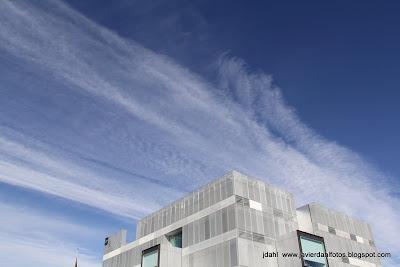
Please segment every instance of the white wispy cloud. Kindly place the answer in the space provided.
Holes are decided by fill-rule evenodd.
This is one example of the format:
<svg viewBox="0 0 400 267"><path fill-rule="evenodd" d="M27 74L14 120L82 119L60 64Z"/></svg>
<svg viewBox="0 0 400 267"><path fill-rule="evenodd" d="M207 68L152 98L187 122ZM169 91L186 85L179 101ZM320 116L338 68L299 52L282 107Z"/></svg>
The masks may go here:
<svg viewBox="0 0 400 267"><path fill-rule="evenodd" d="M189 189L206 181L214 175L233 169L264 179L296 193L298 205L313 201L318 201L366 220L371 223L380 247L399 253L400 249L395 233L400 221L399 199L393 196L394 189L387 184L385 175L352 151L320 136L302 122L293 109L285 103L280 89L274 85L271 76L248 71L241 60L222 56L217 65L220 80L218 85L211 84L167 57L155 53L133 42L121 38L116 34L92 22L62 3L56 2L44 2L39 6L24 2L3 1L0 5L1 18L0 31L0 49L9 56L22 62L23 68L33 70L36 78L47 79L61 87L50 92L54 95L67 92L89 100L84 104L101 105L101 111L85 105L75 112L73 102L66 109L76 116L73 123L62 116L49 115L47 110L37 106L28 106L53 120L62 119L63 126L31 124L24 130L39 131L47 126L76 131L74 140L57 133L57 138L64 138L69 146L75 146L75 152L85 153L95 160L132 171L142 170L159 180L146 183L134 190L137 180L119 180L126 188L109 191L113 178L88 169L76 161L72 167L63 153L52 160L46 154L35 149L31 139L2 137L1 181L76 200L89 205L126 216L145 213L152 187L162 183L155 192L173 198L182 188ZM93 128L87 130L88 115L81 114L95 109L94 115L116 119L104 121L89 120ZM56 106L61 105L39 88L34 88L42 97ZM168 185L175 185L179 190L173 191ZM129 197L129 190L133 190L135 198ZM103 114L105 109L116 115ZM158 179L156 173L164 175ZM147 207L155 209L156 204Z"/></svg>
<svg viewBox="0 0 400 267"><path fill-rule="evenodd" d="M178 196L180 192L171 188L161 186L150 181L144 181L137 178L133 184L117 184L118 178L113 181L109 177L105 178L99 173L95 173L92 171L55 154L50 153L46 154L42 151L27 147L27 145L32 145L28 138L24 139L26 144L22 145L10 140L0 135L0 181L14 185L28 188L40 191L49 194L75 201L116 214L137 219L159 207L160 203L156 202L151 199L146 199L145 195L150 195L156 193L162 195ZM146 201L146 206L142 205Z"/></svg>
<svg viewBox="0 0 400 267"><path fill-rule="evenodd" d="M76 243L71 243L70 238L72 236L90 239L96 238L100 235L104 234L104 231L93 227L89 227L68 221L64 218L57 218L52 214L48 214L29 208L1 203L0 210L2 217L0 228L0 237L2 241L0 244L0 254L3 264L16 267L29 266L59 267L72 266L76 255L76 249L82 244ZM79 262L81 266L87 266L92 267L101 265L101 258L95 252L82 247L79 256Z"/></svg>

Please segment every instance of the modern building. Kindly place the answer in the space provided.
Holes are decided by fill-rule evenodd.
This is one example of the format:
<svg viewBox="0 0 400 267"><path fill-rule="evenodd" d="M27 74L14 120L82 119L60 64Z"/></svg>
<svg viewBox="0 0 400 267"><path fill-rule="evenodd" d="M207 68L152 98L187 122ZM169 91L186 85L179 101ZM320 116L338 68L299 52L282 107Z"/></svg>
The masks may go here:
<svg viewBox="0 0 400 267"><path fill-rule="evenodd" d="M138 222L135 241L126 244L126 231L123 230L105 239L105 247L103 259L103 267L249 267L269 266L290 267L296 266L329 267L363 266L370 267L381 266L379 259L375 257L359 257L368 253L377 253L370 226L366 223L326 208L318 204L310 204L296 209L292 193L277 188L234 171L204 186L188 195L149 215Z"/></svg>

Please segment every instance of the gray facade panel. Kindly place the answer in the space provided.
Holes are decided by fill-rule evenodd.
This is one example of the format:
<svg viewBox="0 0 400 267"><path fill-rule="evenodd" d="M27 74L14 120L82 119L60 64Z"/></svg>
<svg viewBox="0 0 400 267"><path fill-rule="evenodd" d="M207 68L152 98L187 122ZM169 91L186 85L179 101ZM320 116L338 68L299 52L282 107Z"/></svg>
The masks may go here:
<svg viewBox="0 0 400 267"><path fill-rule="evenodd" d="M138 222L137 227L136 237L140 238L167 226L173 224L173 223L198 212L215 204L233 195L233 176L229 174L193 192L184 198L180 199L158 211L147 216Z"/></svg>
<svg viewBox="0 0 400 267"><path fill-rule="evenodd" d="M357 252L376 251L369 225L345 215L315 204L304 207L296 211L293 195L286 191L269 185L236 172L233 172L204 186L185 197L140 220L137 227L137 240L129 244L106 250L103 259L103 267L136 267L141 266L142 251L160 244L160 267L247 267L270 266L302 266L298 258L289 259L275 258L262 258L263 252L268 251L287 250L287 252L298 252L300 248L295 234L299 228L322 238L327 250L338 251L353 251ZM375 259L361 262L351 258L337 259L329 259L329 266L363 266L368 263L370 267L380 266L380 261ZM170 242L169 233L181 231L182 247L178 247Z"/></svg>

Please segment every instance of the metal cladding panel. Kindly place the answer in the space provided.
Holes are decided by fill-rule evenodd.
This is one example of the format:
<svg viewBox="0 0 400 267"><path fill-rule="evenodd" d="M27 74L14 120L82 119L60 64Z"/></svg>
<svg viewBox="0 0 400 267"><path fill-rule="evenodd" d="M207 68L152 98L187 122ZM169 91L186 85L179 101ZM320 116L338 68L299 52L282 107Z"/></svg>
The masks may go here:
<svg viewBox="0 0 400 267"><path fill-rule="evenodd" d="M261 203L262 207L267 207L283 211L283 212L295 215L296 212L293 195L289 192L272 186L264 182L257 180L252 179L240 173L234 172L234 191L235 195L241 196L245 198L256 202Z"/></svg>
<svg viewBox="0 0 400 267"><path fill-rule="evenodd" d="M126 244L126 239L127 231L123 229L110 236L105 238L104 249L104 254L106 254L116 249L117 249Z"/></svg>
<svg viewBox="0 0 400 267"><path fill-rule="evenodd" d="M182 249L172 246L170 242L163 236L150 241L132 248L104 261L103 262L103 267L130 267L141 266L142 254L144 250L160 245L160 267L171 267L169 266L177 267L181 266L182 253Z"/></svg>
<svg viewBox="0 0 400 267"><path fill-rule="evenodd" d="M261 254L265 251L276 251L275 245L279 242L280 246L290 250L298 250L298 244L281 238L289 236L298 230L297 216L292 194L263 182L251 179L235 171L225 176L208 184L185 197L146 217L139 222L137 229L137 236L138 240L119 251L113 252L105 256L103 267L135 267L140 266L142 251L155 245L161 244L160 267L178 266L187 267L225 267L244 266L248 267L269 266L278 266L278 258L263 259ZM366 224L341 213L334 212L319 205L311 204L309 208L309 213L311 228L306 231L324 237L327 251L352 251L356 252L375 251L370 227ZM165 235L178 229L182 229L182 249L168 247ZM333 260L329 259L329 266L350 266L345 262L338 259ZM289 259L293 261L281 266L297 266L296 259ZM373 263L379 266L379 260L372 260L367 263Z"/></svg>
<svg viewBox="0 0 400 267"><path fill-rule="evenodd" d="M271 186L261 181L251 179L237 172L233 172L225 176L202 187L198 190L158 211L144 218L138 222L136 237L140 238L172 224L211 206L235 194L248 199L252 207L259 211L271 212L286 217L295 218L296 212L294 208L294 204L293 195L286 191ZM280 220L276 223L276 228L279 234L283 234L292 229L298 227L289 223L284 220ZM259 220L258 227L261 227L261 223L262 219L254 215Z"/></svg>
<svg viewBox="0 0 400 267"><path fill-rule="evenodd" d="M262 182L249 179L246 177L240 176L235 178L235 193L237 197L236 213L237 217L237 228L250 232L260 234L272 239L275 239L280 236L298 229L296 213L293 203L294 203L292 194L287 192L270 186Z"/></svg>
<svg viewBox="0 0 400 267"><path fill-rule="evenodd" d="M276 250L280 253L300 253L300 249L299 244L297 231L293 231L293 232L287 234L279 238L276 243ZM301 260L299 257L278 257L277 260L279 264L279 267L287 267L300 266L302 265Z"/></svg>
<svg viewBox="0 0 400 267"><path fill-rule="evenodd" d="M183 236L183 248L191 246L232 230L236 228L235 208L234 205L231 205L206 216L200 218L187 224L182 228Z"/></svg>
<svg viewBox="0 0 400 267"><path fill-rule="evenodd" d="M139 245L121 253L104 261L103 262L103 267L130 267L134 266L141 265L142 251L157 245L160 244L166 244L168 241L164 238L166 237L162 237L155 239L143 244Z"/></svg>
<svg viewBox="0 0 400 267"><path fill-rule="evenodd" d="M372 233L369 225L366 223L342 213L329 209L318 204L312 203L314 204L309 204L309 208L314 231L315 234L323 237L324 238L327 251L344 253L347 255L348 252L359 253L369 253L378 252L374 244ZM350 266L347 262L357 261L356 266L381 266L379 258L371 257L361 259L344 257L346 258L329 258L329 266Z"/></svg>
<svg viewBox="0 0 400 267"><path fill-rule="evenodd" d="M233 195L233 174L231 173L202 187L183 198L178 200L156 212L149 215L138 222L136 237L140 238L174 223L182 219L194 214L215 204Z"/></svg>
<svg viewBox="0 0 400 267"><path fill-rule="evenodd" d="M298 229L297 221L293 207L293 196L285 191L271 187L262 182L250 179L240 174L234 173L233 177L235 194L235 203L227 207L218 210L206 216L202 217L183 226L183 247L188 247L236 228L244 236L250 236L258 242L265 243L274 240L278 237Z"/></svg>
<svg viewBox="0 0 400 267"><path fill-rule="evenodd" d="M312 224L310 210L308 205L305 205L305 206L298 208L296 212L299 228L299 230L313 234L314 232Z"/></svg>
<svg viewBox="0 0 400 267"><path fill-rule="evenodd" d="M237 240L235 237L234 239L223 241L215 245L209 246L205 248L183 256L182 259L182 267L231 267L238 266L237 251Z"/></svg>
<svg viewBox="0 0 400 267"><path fill-rule="evenodd" d="M261 266L265 266L278 267L278 258L274 257L266 258L261 257L265 251L272 252L276 252L276 248L275 245L269 244L265 244L253 241L248 239L242 238L237 238L238 246L238 266L257 267Z"/></svg>
<svg viewBox="0 0 400 267"><path fill-rule="evenodd" d="M160 251L160 267L181 267L182 254L182 250L181 248L177 248L169 245L162 245Z"/></svg>
<svg viewBox="0 0 400 267"><path fill-rule="evenodd" d="M234 176L234 188L237 202L235 206L236 221L238 232L238 254L239 266L255 267L262 266L278 266L278 258L262 258L263 252L267 251L271 252L276 251L275 245L278 238L291 232L295 232L298 228L296 213L293 196L291 193L269 185L263 182L251 179L246 176L237 173Z"/></svg>
<svg viewBox="0 0 400 267"><path fill-rule="evenodd" d="M263 263L273 264L275 260L259 260L265 245L273 249L276 238L297 229L296 213L292 194L280 189L270 186L263 182L251 179L237 172L234 172L209 184L140 221L138 228L138 237L145 236L160 229L167 229L173 226L176 222L185 218L186 222L182 227L183 248L188 248L184 251L195 251L182 257L182 266L238 266L239 255L243 260L246 254L252 255L248 266L258 266ZM235 230L235 238L228 242L222 239L221 244L211 244L211 240L225 236ZM199 250L194 250L195 247L202 246L210 242L210 246ZM238 239L242 244L246 244L244 250L238 249ZM233 203L228 205L219 205L225 202L233 197ZM213 207L211 212L204 213L208 207Z"/></svg>
<svg viewBox="0 0 400 267"><path fill-rule="evenodd" d="M368 224L357 219L351 217L345 214L329 209L318 204L309 204L313 224L318 228L317 224L325 225L332 228L337 232L341 232L353 234L366 240L372 240L373 238L372 233Z"/></svg>

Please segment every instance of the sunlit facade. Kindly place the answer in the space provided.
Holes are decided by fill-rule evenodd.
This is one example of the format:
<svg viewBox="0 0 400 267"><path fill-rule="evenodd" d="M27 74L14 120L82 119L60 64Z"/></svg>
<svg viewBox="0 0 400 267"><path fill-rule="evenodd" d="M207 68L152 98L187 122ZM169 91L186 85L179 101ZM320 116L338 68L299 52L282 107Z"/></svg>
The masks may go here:
<svg viewBox="0 0 400 267"><path fill-rule="evenodd" d="M369 225L344 214L336 212L316 204L310 204L296 209L292 193L269 185L261 181L252 179L237 172L233 172L206 185L160 210L149 215L138 222L135 241L126 244L126 231L122 230L106 239L103 260L103 267L215 267L300 266L320 267L331 266L381 266L378 258L359 258L347 257L347 252L362 253L377 252ZM343 256L328 256L328 252L344 253Z"/></svg>

